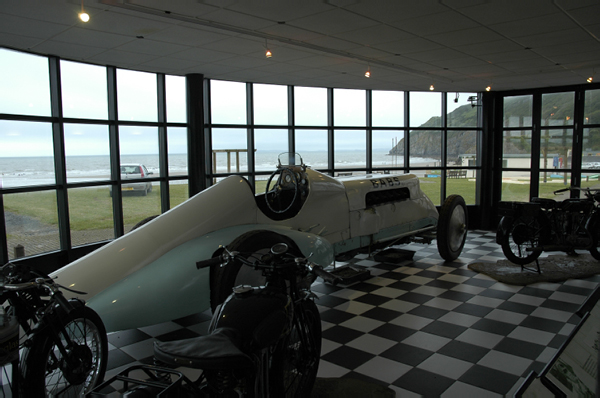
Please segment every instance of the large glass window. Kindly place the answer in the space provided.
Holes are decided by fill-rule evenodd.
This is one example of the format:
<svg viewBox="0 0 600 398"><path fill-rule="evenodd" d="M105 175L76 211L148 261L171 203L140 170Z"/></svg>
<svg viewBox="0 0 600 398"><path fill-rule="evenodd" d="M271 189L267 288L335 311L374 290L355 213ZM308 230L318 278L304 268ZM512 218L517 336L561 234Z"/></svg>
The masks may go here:
<svg viewBox="0 0 600 398"><path fill-rule="evenodd" d="M334 126L366 126L366 94L364 90L338 89L334 89Z"/></svg>
<svg viewBox="0 0 600 398"><path fill-rule="evenodd" d="M60 249L56 195L56 190L38 191L23 193L7 194L3 195L5 221L9 259L14 259L22 255L30 256Z"/></svg>
<svg viewBox="0 0 600 398"><path fill-rule="evenodd" d="M155 74L121 69L117 69L117 92L118 116L120 120L135 121L156 122L158 113L157 102L157 79Z"/></svg>
<svg viewBox="0 0 600 398"><path fill-rule="evenodd" d="M503 106L504 111L503 122L504 127L532 127L532 117L533 97L530 95L521 96L505 97Z"/></svg>
<svg viewBox="0 0 600 398"><path fill-rule="evenodd" d="M56 183L54 164L52 127L50 123L0 120L0 186L5 188L52 184Z"/></svg>
<svg viewBox="0 0 600 398"><path fill-rule="evenodd" d="M398 91L372 91L372 125L379 127L404 127L404 92Z"/></svg>
<svg viewBox="0 0 600 398"><path fill-rule="evenodd" d="M76 124L64 124L64 130L65 152L66 158L67 182L77 182L110 179L110 151L108 126L104 125Z"/></svg>
<svg viewBox="0 0 600 398"><path fill-rule="evenodd" d="M165 77L166 95L166 99L167 121L173 123L184 123L187 121L186 86L185 77L169 75Z"/></svg>
<svg viewBox="0 0 600 398"><path fill-rule="evenodd" d="M182 127L169 127L167 130L168 163L168 172L169 176L173 176L188 175L188 157L187 134L187 129Z"/></svg>
<svg viewBox="0 0 600 398"><path fill-rule="evenodd" d="M334 133L334 167L338 169L366 168L366 132L363 130L336 130ZM338 174L343 175L354 174L351 172L339 171Z"/></svg>
<svg viewBox="0 0 600 398"><path fill-rule="evenodd" d="M246 129L217 129L212 129L212 167L213 173L221 173L244 172L248 172L247 135Z"/></svg>
<svg viewBox="0 0 600 398"><path fill-rule="evenodd" d="M114 223L112 202L109 192L109 186L96 187L72 188L68 190L69 200L69 205L70 225L72 245L76 246L108 240L114 238Z"/></svg>
<svg viewBox="0 0 600 398"><path fill-rule="evenodd" d="M255 132L255 163L256 171L273 171L277 163L278 155L283 152L288 152L288 131L281 129L257 129Z"/></svg>
<svg viewBox="0 0 600 398"><path fill-rule="evenodd" d="M542 94L542 126L572 126L574 121L573 114L574 116L574 92L563 92L559 93Z"/></svg>
<svg viewBox="0 0 600 398"><path fill-rule="evenodd" d="M372 132L372 162L373 168L404 167L404 131L394 130L377 130Z"/></svg>
<svg viewBox="0 0 600 398"><path fill-rule="evenodd" d="M410 101L409 105L411 110L409 112L410 116L409 120L411 127L441 127L441 113L442 109L441 104L441 93L433 92L410 92L409 97Z"/></svg>
<svg viewBox="0 0 600 398"><path fill-rule="evenodd" d="M121 167L128 164L139 164L145 166L148 171L158 176L160 173L160 166L158 154L158 129L155 127L139 126L119 126L120 159ZM137 171L126 178L143 178L148 175L138 175Z"/></svg>
<svg viewBox="0 0 600 398"><path fill-rule="evenodd" d="M259 84L253 85L254 107L254 124L259 125L288 125L287 91L287 87L279 85Z"/></svg>
<svg viewBox="0 0 600 398"><path fill-rule="evenodd" d="M327 89L322 88L302 87L295 87L294 92L294 102L295 124L301 126L323 126L327 125Z"/></svg>
<svg viewBox="0 0 600 398"><path fill-rule="evenodd" d="M105 67L68 61L60 61L63 108L63 116L73 118L100 119L108 119L107 83L107 76Z"/></svg>
<svg viewBox="0 0 600 398"><path fill-rule="evenodd" d="M590 90L586 92L585 96L584 117L584 124L600 124L600 90Z"/></svg>
<svg viewBox="0 0 600 398"><path fill-rule="evenodd" d="M246 85L243 83L223 81L211 80L210 84L211 88L210 92L211 102L211 119L213 124L246 124L247 120L246 115Z"/></svg>
<svg viewBox="0 0 600 398"><path fill-rule="evenodd" d="M50 99L48 58L0 48L0 113L42 116L50 116L51 112Z"/></svg>
<svg viewBox="0 0 600 398"><path fill-rule="evenodd" d="M327 130L295 130L295 150L302 156L304 163L315 169L320 170L328 169L328 147Z"/></svg>
<svg viewBox="0 0 600 398"><path fill-rule="evenodd" d="M477 115L478 110L476 106L472 106L468 98L477 97L477 93L447 93L447 108L446 113L447 123L447 127L477 127L478 124Z"/></svg>

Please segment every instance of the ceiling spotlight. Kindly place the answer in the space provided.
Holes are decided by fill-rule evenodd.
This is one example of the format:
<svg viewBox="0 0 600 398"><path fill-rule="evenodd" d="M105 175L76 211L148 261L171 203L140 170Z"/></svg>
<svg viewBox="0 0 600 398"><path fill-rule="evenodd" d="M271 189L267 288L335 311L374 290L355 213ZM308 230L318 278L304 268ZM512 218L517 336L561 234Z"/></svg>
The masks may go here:
<svg viewBox="0 0 600 398"><path fill-rule="evenodd" d="M435 89L433 84L431 84L429 89L431 90L429 91L433 91Z"/></svg>
<svg viewBox="0 0 600 398"><path fill-rule="evenodd" d="M265 47L266 51L265 54L266 58L270 58L272 57L272 53L270 49L268 48L267 39L265 39Z"/></svg>
<svg viewBox="0 0 600 398"><path fill-rule="evenodd" d="M587 82L590 83L594 82L593 81L593 77L591 76L587 78Z"/></svg>
<svg viewBox="0 0 600 398"><path fill-rule="evenodd" d="M87 22L91 19L90 18L89 14L85 12L83 2L83 0L81 2L81 13L78 15L81 21L86 22Z"/></svg>
<svg viewBox="0 0 600 398"><path fill-rule="evenodd" d="M456 96L454 100L455 103L458 103L459 98L459 94L457 91Z"/></svg>
<svg viewBox="0 0 600 398"><path fill-rule="evenodd" d="M485 89L487 92L491 91L491 86L488 85Z"/></svg>
<svg viewBox="0 0 600 398"><path fill-rule="evenodd" d="M365 72L365 76L366 78L370 78L371 77L370 66L369 66L367 71Z"/></svg>

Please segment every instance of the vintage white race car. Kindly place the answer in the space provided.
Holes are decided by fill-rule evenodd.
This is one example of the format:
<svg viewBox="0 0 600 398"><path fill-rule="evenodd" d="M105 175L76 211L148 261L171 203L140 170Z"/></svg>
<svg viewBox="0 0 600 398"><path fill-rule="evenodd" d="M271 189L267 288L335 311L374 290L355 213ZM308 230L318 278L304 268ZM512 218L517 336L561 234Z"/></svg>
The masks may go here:
<svg viewBox="0 0 600 398"><path fill-rule="evenodd" d="M100 315L108 331L130 329L163 322L203 311L223 300L229 293L234 283L259 284L261 275L240 272L240 265L198 270L195 262L217 256L225 247L241 252L259 252L284 239L297 253L322 266L332 265L337 256L367 250L371 252L385 244L402 243L413 240L429 243L436 238L440 255L447 261L455 260L461 252L466 238L467 214L464 200L459 195L452 195L444 202L439 213L431 201L421 190L418 177L411 174L370 174L362 176L334 178L305 166L297 154L282 162L282 154L276 171L270 176L265 193L255 195L248 181L239 175L228 177L140 227L53 273L57 283L87 293L81 297Z"/></svg>

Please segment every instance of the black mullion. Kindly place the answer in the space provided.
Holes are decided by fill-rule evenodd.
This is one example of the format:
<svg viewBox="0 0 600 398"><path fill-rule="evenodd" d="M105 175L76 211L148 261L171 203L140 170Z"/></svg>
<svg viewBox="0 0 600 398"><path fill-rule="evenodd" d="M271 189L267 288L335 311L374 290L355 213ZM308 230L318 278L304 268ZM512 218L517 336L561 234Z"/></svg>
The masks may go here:
<svg viewBox="0 0 600 398"><path fill-rule="evenodd" d="M537 93L533 95L532 108L532 135L531 158L530 192L530 198L539 197L540 165L541 143L541 94ZM537 184L533 183L537 181Z"/></svg>
<svg viewBox="0 0 600 398"><path fill-rule="evenodd" d="M249 181L254 191L255 189L255 160L254 156L255 152L254 150L255 146L254 131L254 116L253 109L254 111L253 94L253 87L252 83L246 83L246 98L247 120L247 161L248 165Z"/></svg>
<svg viewBox="0 0 600 398"><path fill-rule="evenodd" d="M114 230L114 237L121 237L124 233L123 210L120 171L120 156L119 131L117 123L118 115L117 92L117 83L116 68L109 66L107 70L108 109L110 155L112 195Z"/></svg>
<svg viewBox="0 0 600 398"><path fill-rule="evenodd" d="M187 74L186 79L187 107L188 129L187 128L188 147L188 189L189 197L193 196L206 188L208 183L206 176L207 167L209 160L203 157L210 157L206 150L204 138L204 107L203 103L204 99L204 78L202 74Z"/></svg>
<svg viewBox="0 0 600 398"><path fill-rule="evenodd" d="M327 88L327 126L328 154L328 168L332 176L333 175L334 165L335 160L334 153L334 131L333 127L334 121L334 102L333 88Z"/></svg>
<svg viewBox="0 0 600 398"><path fill-rule="evenodd" d="M441 180L440 191L440 204L442 204L446 198L447 186L447 143L447 94L441 93L441 128L441 151L440 168L443 173Z"/></svg>
<svg viewBox="0 0 600 398"><path fill-rule="evenodd" d="M372 90L366 90L366 127L365 131L366 137L366 173L372 173L372 149L373 151L372 138L373 131L372 124Z"/></svg>
<svg viewBox="0 0 600 398"><path fill-rule="evenodd" d="M157 84L158 126L159 160L160 176L161 178L159 182L160 187L161 205L161 213L167 212L170 208L169 182L168 177L168 151L166 103L166 88L165 75L160 73L157 76Z"/></svg>
<svg viewBox="0 0 600 398"><path fill-rule="evenodd" d="M295 111L295 106L294 85L288 85L287 88L288 110L288 151L293 154L296 152L295 147L295 114L294 109Z"/></svg>
<svg viewBox="0 0 600 398"><path fill-rule="evenodd" d="M61 250L66 251L70 250L71 246L71 241L69 215L67 184L65 152L64 141L64 127L62 117L62 95L60 69L60 59L52 55L49 59L50 82L51 104L51 109L53 120L52 127L53 137L55 174L57 187L56 191L57 199L58 223Z"/></svg>
<svg viewBox="0 0 600 398"><path fill-rule="evenodd" d="M204 125L202 131L202 139L204 146L203 152L199 154L204 157L204 174L202 178L205 182L206 186L212 185L212 175L216 173L212 166L212 135L211 104L210 93L211 87L209 78L203 81L203 121ZM188 114L188 120L191 118ZM190 168L191 164L187 166Z"/></svg>
<svg viewBox="0 0 600 398"><path fill-rule="evenodd" d="M404 152L403 161L404 159L404 171L409 170L409 160L410 152L409 154L410 134L410 96L408 91L404 91L404 95Z"/></svg>
<svg viewBox="0 0 600 398"><path fill-rule="evenodd" d="M572 150L571 169L571 186L581 187L581 166L583 158L584 122L585 110L584 108L585 104L585 91L579 87L575 92L574 118ZM572 196L575 192L571 192ZM579 193L578 191L576 197Z"/></svg>

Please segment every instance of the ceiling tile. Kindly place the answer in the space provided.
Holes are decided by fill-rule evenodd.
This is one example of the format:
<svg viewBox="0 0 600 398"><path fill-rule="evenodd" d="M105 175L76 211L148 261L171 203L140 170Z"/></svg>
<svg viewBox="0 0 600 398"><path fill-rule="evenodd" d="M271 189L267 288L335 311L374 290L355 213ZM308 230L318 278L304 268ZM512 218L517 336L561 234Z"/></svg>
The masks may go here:
<svg viewBox="0 0 600 398"><path fill-rule="evenodd" d="M474 27L476 28L471 28L459 30L432 35L427 36L428 39L445 46L450 46L454 47L458 46L489 42L497 41L503 39L503 37L485 27Z"/></svg>
<svg viewBox="0 0 600 398"><path fill-rule="evenodd" d="M426 51L438 50L444 48L441 44L436 43L430 40L418 37L414 37L414 38L390 42L374 45L374 47L391 53L404 55Z"/></svg>
<svg viewBox="0 0 600 398"><path fill-rule="evenodd" d="M180 26L171 26L169 28L153 34L147 35L145 37L155 40L192 46L198 46L232 37L229 35L212 32L197 26L192 27Z"/></svg>
<svg viewBox="0 0 600 398"><path fill-rule="evenodd" d="M260 1L238 1L226 7L230 10L233 10L241 13L263 19L274 21L288 21L313 15L334 9L334 7L323 2L311 1L298 1L293 3L293 8L288 2L282 1L262 0Z"/></svg>
<svg viewBox="0 0 600 398"><path fill-rule="evenodd" d="M252 16L243 14L233 11L222 9L217 10L203 16L202 19L213 21L232 26L252 30L257 30L272 25L273 21L261 18L257 18Z"/></svg>
<svg viewBox="0 0 600 398"><path fill-rule="evenodd" d="M144 38L140 39L135 39L116 48L121 51L128 51L154 55L159 56L164 56L183 51L189 48L188 46L179 45L171 43L167 43Z"/></svg>
<svg viewBox="0 0 600 398"><path fill-rule="evenodd" d="M465 29L470 28L479 27L480 25L476 22L453 11L446 11L438 13L426 15L409 19L400 19L391 23L395 27L419 36L424 36Z"/></svg>
<svg viewBox="0 0 600 398"><path fill-rule="evenodd" d="M332 10L309 16L291 20L289 23L291 25L325 34L337 34L348 31L367 27L377 25L377 22L349 12L343 9Z"/></svg>
<svg viewBox="0 0 600 398"><path fill-rule="evenodd" d="M368 46L372 46L381 43L389 42L391 37L396 40L407 39L414 37L413 35L394 27L382 24L376 25L360 29L351 30L337 34L333 36L349 41Z"/></svg>
<svg viewBox="0 0 600 398"><path fill-rule="evenodd" d="M28 37L33 37L42 39L46 39L54 36L69 29L71 25L66 25L43 21L6 14L0 12L0 32L8 33L14 35L20 35Z"/></svg>

